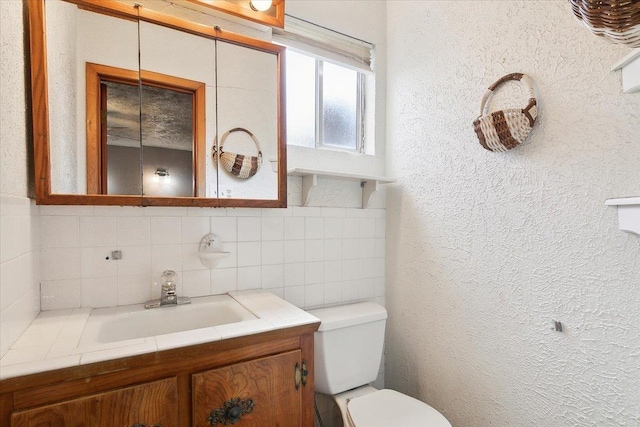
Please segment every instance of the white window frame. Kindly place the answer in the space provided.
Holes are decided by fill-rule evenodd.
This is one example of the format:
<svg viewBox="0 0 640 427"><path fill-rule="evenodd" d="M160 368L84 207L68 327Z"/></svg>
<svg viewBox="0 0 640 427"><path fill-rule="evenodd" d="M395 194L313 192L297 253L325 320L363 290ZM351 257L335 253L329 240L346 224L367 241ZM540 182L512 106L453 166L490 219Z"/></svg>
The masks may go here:
<svg viewBox="0 0 640 427"><path fill-rule="evenodd" d="M365 98L364 77L363 73L356 71L357 75L356 90L356 147L352 149L324 143L324 139L323 130L324 126L323 89L323 68L325 61L315 57L316 67L315 83L316 87L315 96L315 107L316 111L315 118L315 148L351 152L364 153L366 145L365 132L366 121L364 112L365 106Z"/></svg>
<svg viewBox="0 0 640 427"><path fill-rule="evenodd" d="M370 56L374 48L373 44L364 41L294 17L285 15L285 30L274 30L275 41L286 46L287 50L315 59L315 136L314 147L318 149L367 154L367 125L376 126L372 123L367 123L366 104L366 82L368 74L375 75ZM328 62L357 72L356 103L356 147L352 149L324 143L323 126L323 65Z"/></svg>

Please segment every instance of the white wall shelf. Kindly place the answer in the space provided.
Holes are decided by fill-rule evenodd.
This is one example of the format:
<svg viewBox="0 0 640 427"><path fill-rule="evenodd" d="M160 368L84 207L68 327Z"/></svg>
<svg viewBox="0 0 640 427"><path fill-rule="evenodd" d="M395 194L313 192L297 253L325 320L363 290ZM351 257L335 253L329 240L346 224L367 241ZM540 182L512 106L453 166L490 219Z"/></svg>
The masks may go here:
<svg viewBox="0 0 640 427"><path fill-rule="evenodd" d="M302 198L303 206L308 206L314 189L318 184L318 178L319 176L337 179L351 180L359 181L363 190L362 204L363 209L368 207L371 196L379 189L379 184L386 184L396 182L396 179L381 176L365 175L339 172L326 170L297 168L288 169L288 175L302 177Z"/></svg>
<svg viewBox="0 0 640 427"><path fill-rule="evenodd" d="M623 231L634 233L640 235L640 197L630 197L626 198L609 199L605 201L605 205L610 206L616 206L618 211L619 229Z"/></svg>
<svg viewBox="0 0 640 427"><path fill-rule="evenodd" d="M640 91L640 48L633 50L631 53L623 58L612 67L612 71L621 70L622 76L623 93L630 93Z"/></svg>

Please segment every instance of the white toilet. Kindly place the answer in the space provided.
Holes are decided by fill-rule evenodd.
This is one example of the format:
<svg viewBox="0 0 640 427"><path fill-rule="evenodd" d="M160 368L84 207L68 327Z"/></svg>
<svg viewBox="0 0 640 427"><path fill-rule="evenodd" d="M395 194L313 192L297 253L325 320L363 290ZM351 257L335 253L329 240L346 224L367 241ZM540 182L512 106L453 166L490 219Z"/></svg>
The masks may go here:
<svg viewBox="0 0 640 427"><path fill-rule="evenodd" d="M393 390L377 390L367 384L376 379L382 355L387 312L380 304L367 302L309 311L322 322L315 336L315 391L330 395L341 410L344 427L451 427L450 423L436 410L423 402Z"/></svg>

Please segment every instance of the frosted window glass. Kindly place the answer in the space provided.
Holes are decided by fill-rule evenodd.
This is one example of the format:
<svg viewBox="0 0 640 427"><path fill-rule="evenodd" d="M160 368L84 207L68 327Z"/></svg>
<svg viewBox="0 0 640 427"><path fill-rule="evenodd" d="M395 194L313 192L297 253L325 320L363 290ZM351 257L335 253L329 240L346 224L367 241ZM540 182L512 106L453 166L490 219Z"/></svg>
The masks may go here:
<svg viewBox="0 0 640 427"><path fill-rule="evenodd" d="M309 147L315 147L315 83L316 75L314 58L288 50L286 55L286 71L287 93L286 97L287 121L287 144Z"/></svg>
<svg viewBox="0 0 640 427"><path fill-rule="evenodd" d="M323 121L322 125L323 133L323 144L354 150L357 149L357 100L358 96L357 89L357 72L352 70L329 63L323 62Z"/></svg>

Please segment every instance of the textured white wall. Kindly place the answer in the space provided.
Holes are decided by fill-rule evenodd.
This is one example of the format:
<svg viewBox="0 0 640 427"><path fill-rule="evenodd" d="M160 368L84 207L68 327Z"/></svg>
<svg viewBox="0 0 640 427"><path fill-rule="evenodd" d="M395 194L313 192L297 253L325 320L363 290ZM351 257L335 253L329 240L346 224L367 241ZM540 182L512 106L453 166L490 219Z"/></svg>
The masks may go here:
<svg viewBox="0 0 640 427"><path fill-rule="evenodd" d="M1 54L0 69L1 73L0 88L1 101L0 106L1 119L0 130L2 137L0 141L0 156L2 163L0 170L0 193L22 196L26 197L29 191L28 174L28 161L27 153L30 149L26 137L25 75L23 71L25 62L24 57L23 40L22 2L18 0L0 2L0 18L2 24L0 28L0 42Z"/></svg>
<svg viewBox="0 0 640 427"><path fill-rule="evenodd" d="M637 426L640 419L640 238L617 230L616 211L603 205L606 198L640 194L640 94L622 95L619 74L609 74L609 67L628 51L597 39L573 19L568 1L389 1L388 6L388 119L387 172L400 181L387 195L387 304L390 314L387 337L386 385L420 398L444 413L454 426ZM501 155L481 149L472 128L484 89L497 78L513 70L530 74L538 86L541 114L529 145ZM552 318L566 323L566 333L550 331Z"/></svg>
<svg viewBox="0 0 640 427"><path fill-rule="evenodd" d="M0 356L4 354L40 311L39 272L39 227L38 208L28 197L33 182L28 166L31 141L27 139L27 118L25 98L25 84L23 38L23 11L22 2L18 0L0 1L0 157L1 161L0 172Z"/></svg>
<svg viewBox="0 0 640 427"><path fill-rule="evenodd" d="M82 155L78 152L81 148L77 137L81 133L76 129L78 118L84 123L86 114L80 114L76 101L80 96L84 97L85 80L78 82L77 64L78 26L77 14L78 8L72 4L60 1L49 1L45 3L47 60L49 113L51 174L51 188L54 193L86 193L86 151L83 146L81 150ZM83 88L82 92L77 93L76 88ZM80 179L79 169L83 170Z"/></svg>

